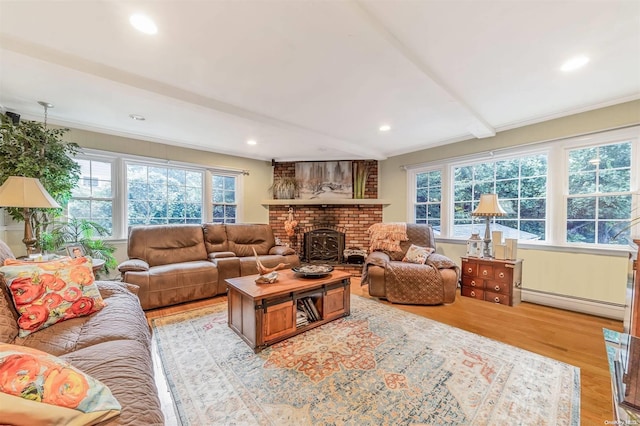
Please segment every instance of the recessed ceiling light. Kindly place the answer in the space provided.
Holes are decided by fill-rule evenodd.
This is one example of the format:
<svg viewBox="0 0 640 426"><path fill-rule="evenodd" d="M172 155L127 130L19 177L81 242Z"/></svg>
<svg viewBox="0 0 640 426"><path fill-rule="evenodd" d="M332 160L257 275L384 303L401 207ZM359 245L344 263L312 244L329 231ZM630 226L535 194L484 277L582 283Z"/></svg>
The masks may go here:
<svg viewBox="0 0 640 426"><path fill-rule="evenodd" d="M153 20L147 16L143 14L134 14L130 16L129 20L132 26L137 29L137 30L146 34L157 34L157 27Z"/></svg>
<svg viewBox="0 0 640 426"><path fill-rule="evenodd" d="M379 131L384 132L386 132L390 130L391 128L391 126L387 124L384 124L379 127Z"/></svg>
<svg viewBox="0 0 640 426"><path fill-rule="evenodd" d="M590 59L586 55L581 55L572 58L568 60L561 66L561 71L568 72L576 70L582 67L588 63Z"/></svg>
<svg viewBox="0 0 640 426"><path fill-rule="evenodd" d="M144 121L147 119L144 116L136 114L130 114L129 116L132 120L139 121Z"/></svg>
<svg viewBox="0 0 640 426"><path fill-rule="evenodd" d="M254 140L247 140L247 144L250 145L255 145L258 143Z"/></svg>

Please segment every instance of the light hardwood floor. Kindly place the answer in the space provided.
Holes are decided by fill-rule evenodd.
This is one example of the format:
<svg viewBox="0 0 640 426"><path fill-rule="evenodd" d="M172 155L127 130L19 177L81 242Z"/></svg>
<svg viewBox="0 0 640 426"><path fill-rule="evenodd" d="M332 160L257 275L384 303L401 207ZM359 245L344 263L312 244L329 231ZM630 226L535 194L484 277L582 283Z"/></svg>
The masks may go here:
<svg viewBox="0 0 640 426"><path fill-rule="evenodd" d="M391 305L398 308L511 345L579 367L581 374L581 425L603 425L613 421L610 379L602 331L603 327L622 332L622 322L528 303L522 303L514 307L494 304L460 296L459 291L454 304L434 306ZM155 310L147 313L147 320L187 310L222 302L227 299L223 297ZM351 292L368 298L367 286L360 286L359 278L352 278ZM164 400L163 405L172 405L168 392L163 391L160 396ZM157 369L157 382L162 383L164 379L161 369ZM169 424L174 424L173 413L168 412Z"/></svg>

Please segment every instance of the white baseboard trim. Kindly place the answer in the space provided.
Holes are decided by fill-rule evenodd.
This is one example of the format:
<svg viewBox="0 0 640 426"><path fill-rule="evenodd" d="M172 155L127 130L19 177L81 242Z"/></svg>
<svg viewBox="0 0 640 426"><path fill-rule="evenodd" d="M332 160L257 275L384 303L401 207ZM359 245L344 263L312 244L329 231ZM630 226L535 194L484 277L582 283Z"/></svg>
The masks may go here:
<svg viewBox="0 0 640 426"><path fill-rule="evenodd" d="M522 289L522 301L563 309L617 320L623 321L625 313L625 307L622 305L579 298L563 295L553 294L534 290Z"/></svg>

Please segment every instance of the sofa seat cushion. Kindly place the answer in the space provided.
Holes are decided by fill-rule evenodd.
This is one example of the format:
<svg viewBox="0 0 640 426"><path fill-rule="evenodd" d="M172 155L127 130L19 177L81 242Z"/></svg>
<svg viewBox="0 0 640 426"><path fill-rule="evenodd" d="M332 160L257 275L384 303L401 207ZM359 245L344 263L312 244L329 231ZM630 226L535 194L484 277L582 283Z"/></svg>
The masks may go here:
<svg viewBox="0 0 640 426"><path fill-rule="evenodd" d="M144 313L140 308L140 304L138 298L119 283L106 281L97 281L96 284L104 298L106 302L106 307L92 315L73 319L59 323L52 327L41 330L24 337L17 337L14 343L43 351L58 356L105 342L120 340L129 340L146 341L150 339L150 334Z"/></svg>
<svg viewBox="0 0 640 426"><path fill-rule="evenodd" d="M0 403L3 420L15 425L46 424L92 424L112 418L120 413L121 407L108 388L104 384L65 361L59 358L38 350L10 344L0 344Z"/></svg>
<svg viewBox="0 0 640 426"><path fill-rule="evenodd" d="M163 414L161 410L154 379L152 356L150 352L150 340L137 341L132 340L116 340L98 344L72 352L61 357L77 368L108 386L122 407L121 415L99 425L159 425L164 424Z"/></svg>
<svg viewBox="0 0 640 426"><path fill-rule="evenodd" d="M140 286L139 297L143 310L211 297L217 295L218 270L211 261L192 261L151 267L147 272L127 272L124 277L125 281Z"/></svg>

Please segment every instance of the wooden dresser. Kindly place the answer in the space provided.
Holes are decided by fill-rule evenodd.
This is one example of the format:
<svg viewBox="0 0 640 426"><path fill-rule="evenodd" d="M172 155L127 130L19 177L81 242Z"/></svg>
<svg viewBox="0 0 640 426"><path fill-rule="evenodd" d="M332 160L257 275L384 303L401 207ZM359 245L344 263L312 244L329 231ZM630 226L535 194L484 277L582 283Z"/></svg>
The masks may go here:
<svg viewBox="0 0 640 426"><path fill-rule="evenodd" d="M462 296L471 297L478 299L511 306L518 304L521 300L522 266L522 260L501 260L467 257L462 257L462 283L461 292Z"/></svg>

